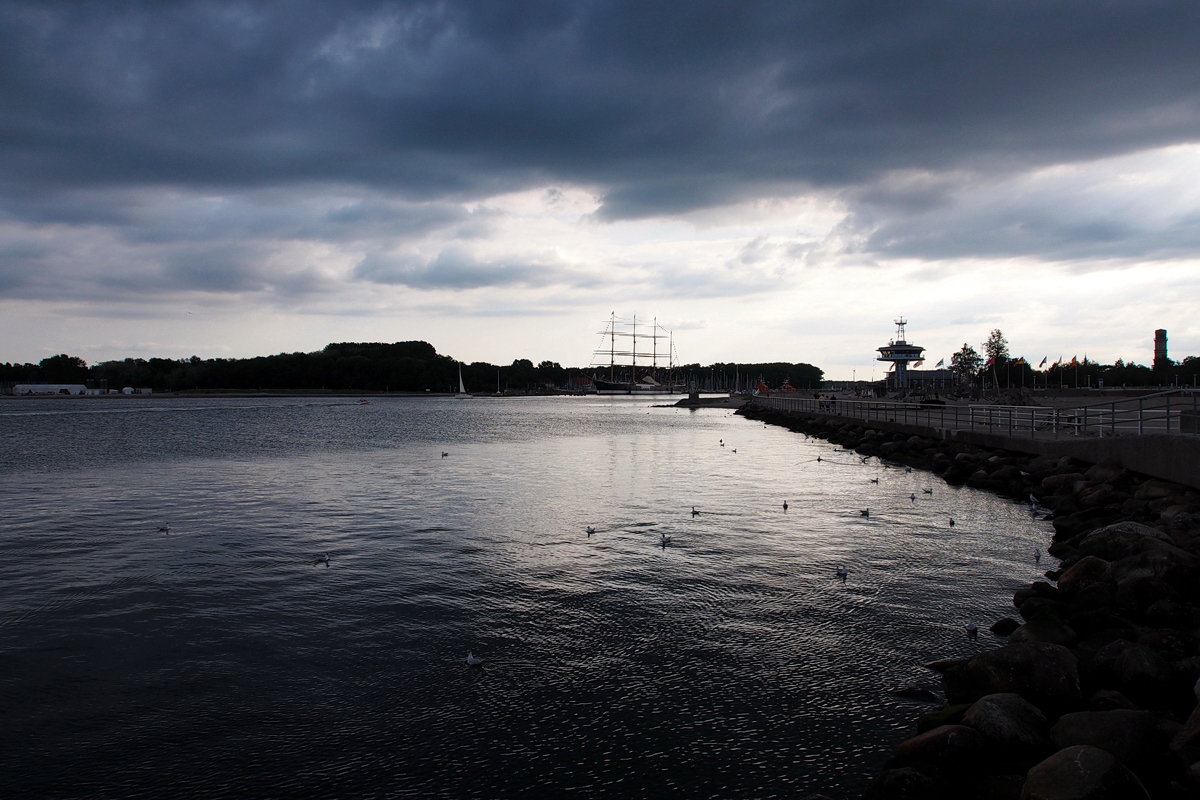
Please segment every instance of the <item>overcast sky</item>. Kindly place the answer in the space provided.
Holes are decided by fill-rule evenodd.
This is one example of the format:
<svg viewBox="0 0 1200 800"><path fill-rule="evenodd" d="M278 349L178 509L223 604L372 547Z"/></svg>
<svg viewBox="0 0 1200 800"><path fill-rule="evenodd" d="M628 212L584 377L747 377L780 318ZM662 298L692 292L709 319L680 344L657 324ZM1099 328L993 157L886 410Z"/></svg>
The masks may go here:
<svg viewBox="0 0 1200 800"><path fill-rule="evenodd" d="M1195 1L748 2L434 2L0 3L0 361L26 361L65 351L93 362L116 357L243 356L318 349L329 342L423 339L455 358L506 363L518 357L586 366L610 311L671 327L684 362L808 360L835 377L882 375L873 358L901 313L933 362L1001 327L1017 355L1151 361L1154 328L1168 328L1173 358L1200 353L1200 9Z"/></svg>

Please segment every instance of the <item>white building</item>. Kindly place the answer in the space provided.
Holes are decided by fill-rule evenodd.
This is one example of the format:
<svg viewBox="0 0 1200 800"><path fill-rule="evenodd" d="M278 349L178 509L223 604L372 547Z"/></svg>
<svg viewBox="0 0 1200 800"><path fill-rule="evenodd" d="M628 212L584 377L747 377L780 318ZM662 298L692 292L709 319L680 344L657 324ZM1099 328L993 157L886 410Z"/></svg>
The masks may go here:
<svg viewBox="0 0 1200 800"><path fill-rule="evenodd" d="M66 384L16 384L13 389L14 395L57 395L61 394L74 395L83 395L87 390L84 385Z"/></svg>

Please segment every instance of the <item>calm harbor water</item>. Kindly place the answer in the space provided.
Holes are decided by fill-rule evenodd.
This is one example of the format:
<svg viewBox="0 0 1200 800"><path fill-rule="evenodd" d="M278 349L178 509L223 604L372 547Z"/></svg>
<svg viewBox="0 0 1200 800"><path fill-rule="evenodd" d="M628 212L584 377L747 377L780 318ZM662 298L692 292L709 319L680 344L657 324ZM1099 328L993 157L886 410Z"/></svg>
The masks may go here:
<svg viewBox="0 0 1200 800"><path fill-rule="evenodd" d="M1021 505L859 457L820 441L713 410L653 408L648 400L593 398L497 399L291 399L63 398L0 402L0 739L7 797L641 797L676 792L689 797L857 796L897 741L910 732L920 704L887 693L910 682L938 683L921 663L993 645L985 625L1010 612L1012 591L1040 574L1031 555L1052 533ZM969 620L985 628L978 646L964 641ZM465 666L468 649L486 660L482 669Z"/></svg>

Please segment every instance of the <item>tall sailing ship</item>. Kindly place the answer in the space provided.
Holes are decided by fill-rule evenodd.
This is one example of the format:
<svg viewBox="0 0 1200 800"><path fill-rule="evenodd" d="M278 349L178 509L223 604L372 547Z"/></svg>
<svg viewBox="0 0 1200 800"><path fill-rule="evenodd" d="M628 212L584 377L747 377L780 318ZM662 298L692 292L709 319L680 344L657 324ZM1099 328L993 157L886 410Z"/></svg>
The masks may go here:
<svg viewBox="0 0 1200 800"><path fill-rule="evenodd" d="M649 324L638 322L636 315L630 320L619 318L613 312L602 335L601 347L594 352L591 369L607 369L607 380L600 371L593 372L593 382L599 394L665 394L686 393L686 387L675 378L674 367L677 362L672 333L657 324L656 318Z"/></svg>

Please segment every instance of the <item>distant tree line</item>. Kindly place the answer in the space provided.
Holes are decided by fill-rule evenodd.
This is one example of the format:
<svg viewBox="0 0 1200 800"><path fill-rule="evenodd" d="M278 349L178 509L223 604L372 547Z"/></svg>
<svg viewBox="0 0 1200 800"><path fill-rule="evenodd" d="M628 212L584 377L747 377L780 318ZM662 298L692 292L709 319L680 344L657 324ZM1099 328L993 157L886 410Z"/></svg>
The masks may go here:
<svg viewBox="0 0 1200 800"><path fill-rule="evenodd" d="M1061 388L1098 387L1102 380L1105 387L1139 387L1179 385L1194 385L1200 382L1200 357L1190 356L1177 363L1167 358L1148 367L1118 358L1113 364L1105 365L1085 357L1057 358L1052 364L1047 356L1035 363L1022 356L1011 357L1008 341L1000 329L994 329L983 344L981 354L967 343L951 357L951 369L962 383L1002 389L1040 387Z"/></svg>
<svg viewBox="0 0 1200 800"><path fill-rule="evenodd" d="M22 383L82 384L95 388L147 387L159 391L271 391L322 392L359 391L438 392L457 391L460 365L453 357L438 354L431 344L420 341L389 343L333 343L314 353L288 353L243 359L160 358L105 361L90 366L81 358L64 354L46 358L35 364L0 363L0 386ZM591 370L562 367L558 362L517 359L507 366L481 362L461 364L461 375L468 391L481 392L500 390L526 393L548 391L550 387L582 388L591 376ZM810 364L717 364L707 367L695 364L675 369L674 380L698 382L728 375L729 389L735 376L763 378L774 388L786 379L799 388L820 383L822 371Z"/></svg>

